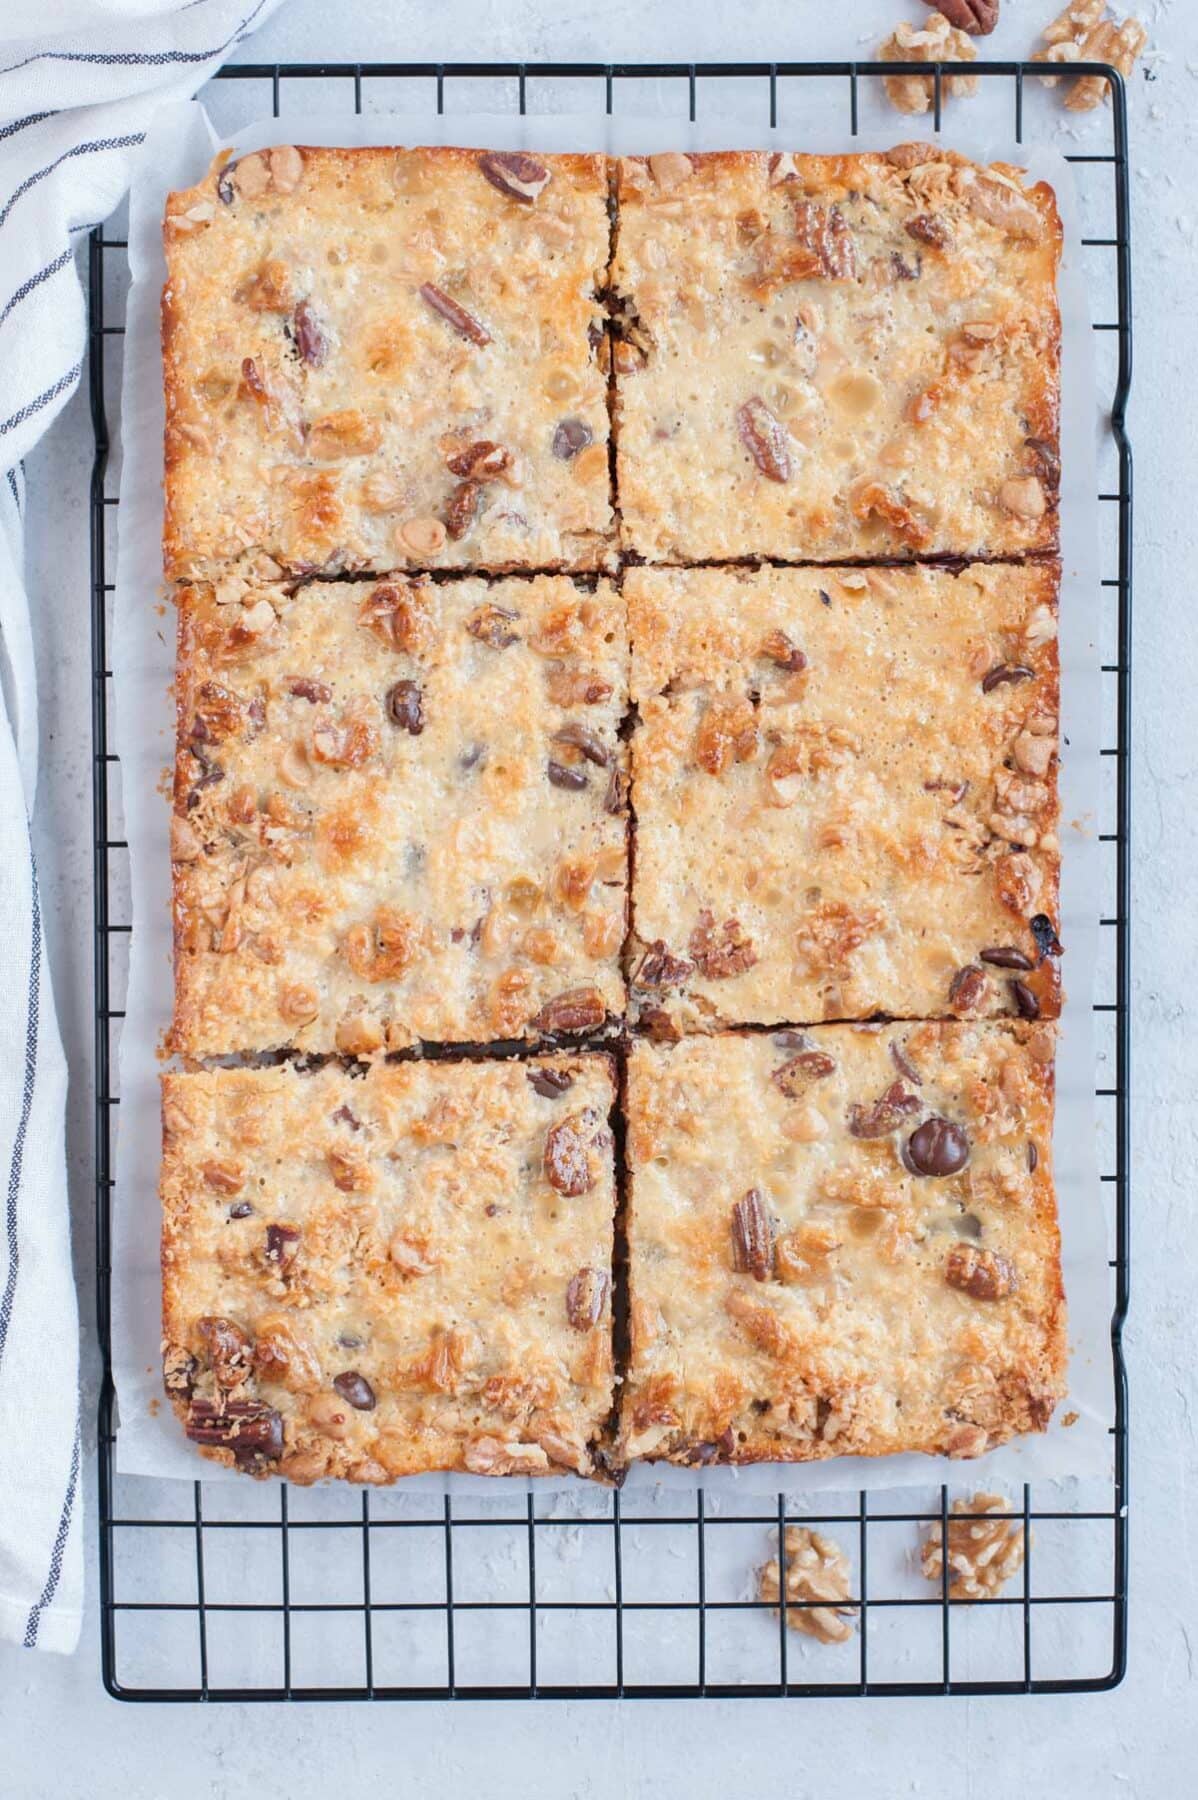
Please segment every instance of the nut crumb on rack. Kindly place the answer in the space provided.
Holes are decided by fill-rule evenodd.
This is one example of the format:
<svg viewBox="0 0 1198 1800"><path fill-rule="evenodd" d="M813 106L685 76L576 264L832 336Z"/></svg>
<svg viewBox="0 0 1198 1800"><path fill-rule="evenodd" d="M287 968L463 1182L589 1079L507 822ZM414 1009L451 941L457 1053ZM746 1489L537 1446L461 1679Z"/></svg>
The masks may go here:
<svg viewBox="0 0 1198 1800"><path fill-rule="evenodd" d="M965 32L952 25L942 11L934 11L922 24L900 23L878 50L878 60L885 62L908 62L931 61L964 62L976 60L976 50ZM925 114L933 108L935 80L930 76L908 74L885 77L883 83L888 97L897 110L909 114ZM977 90L977 76L948 75L941 80L941 98L973 96Z"/></svg>
<svg viewBox="0 0 1198 1800"><path fill-rule="evenodd" d="M836 1541L806 1527L786 1526L784 1534L786 1605L787 1627L824 1643L843 1643L853 1635L856 1607L848 1603L851 1588L851 1572L848 1558ZM758 1573L758 1597L776 1609L781 1596L779 1558L775 1557L762 1566Z"/></svg>
<svg viewBox="0 0 1198 1800"><path fill-rule="evenodd" d="M1119 21L1108 15L1107 0L1072 0L1043 30L1044 47L1034 52L1031 60L1060 66L1065 74L1070 64L1081 62L1104 62L1113 65L1126 80L1148 41L1146 28L1134 17ZM1102 76L1086 75L1069 81L1064 101L1066 109L1073 111L1091 111L1109 96L1109 83ZM1056 86L1059 76L1043 77L1046 86Z"/></svg>
<svg viewBox="0 0 1198 1800"><path fill-rule="evenodd" d="M1023 1524L1013 1515L1012 1504L999 1494L977 1492L972 1498L953 1501L951 1511L954 1516L948 1526L948 1589L951 1598L969 1600L993 1598L1022 1567L1025 1559L1025 1536ZM921 1570L929 1581L940 1583L943 1575L942 1528L939 1521L932 1526L921 1545Z"/></svg>

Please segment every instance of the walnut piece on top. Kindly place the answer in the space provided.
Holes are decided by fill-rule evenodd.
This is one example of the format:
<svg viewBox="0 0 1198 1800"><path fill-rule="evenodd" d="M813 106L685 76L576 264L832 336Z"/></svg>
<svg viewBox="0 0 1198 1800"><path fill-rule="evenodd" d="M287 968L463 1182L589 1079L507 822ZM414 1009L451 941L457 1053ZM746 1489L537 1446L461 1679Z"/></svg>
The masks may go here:
<svg viewBox="0 0 1198 1800"><path fill-rule="evenodd" d="M950 1510L955 1517L948 1524L948 1590L951 1598L969 1600L993 1598L1023 1566L1026 1548L1024 1526L1013 1515L1012 1504L1001 1495L979 1491L970 1499L955 1500ZM932 1526L922 1544L920 1555L922 1573L932 1582L941 1583L943 1567L942 1528L939 1521Z"/></svg>
<svg viewBox="0 0 1198 1800"><path fill-rule="evenodd" d="M856 1607L847 1603L851 1588L851 1571L847 1556L835 1541L806 1527L787 1526L784 1531L786 1606L787 1627L825 1643L843 1643L852 1636ZM781 1594L779 1560L776 1556L758 1570L758 1597L777 1608Z"/></svg>

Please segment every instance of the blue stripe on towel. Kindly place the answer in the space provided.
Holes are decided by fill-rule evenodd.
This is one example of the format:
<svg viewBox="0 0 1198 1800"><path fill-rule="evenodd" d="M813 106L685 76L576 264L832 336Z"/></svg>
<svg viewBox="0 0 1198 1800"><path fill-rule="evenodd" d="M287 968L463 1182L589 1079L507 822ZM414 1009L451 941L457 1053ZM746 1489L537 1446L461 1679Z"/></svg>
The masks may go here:
<svg viewBox="0 0 1198 1800"><path fill-rule="evenodd" d="M5 223L14 205L28 191L50 175L66 161L84 155L116 149L133 147L144 141L144 133L136 133L118 137L87 142L73 146L53 161L30 175L16 188L0 212L0 227Z"/></svg>
<svg viewBox="0 0 1198 1800"><path fill-rule="evenodd" d="M66 1545L77 1492L81 1453L79 1425L77 1420L67 1489L51 1554L50 1568L40 1596L30 1612L23 1641L23 1648L35 1649L42 1611L51 1604L61 1576Z"/></svg>
<svg viewBox="0 0 1198 1800"><path fill-rule="evenodd" d="M73 249L67 248L58 257L31 276L16 289L0 312L1 325L15 307L32 292L55 274L73 262Z"/></svg>
<svg viewBox="0 0 1198 1800"><path fill-rule="evenodd" d="M20 409L8 419L0 423L0 435L24 423L27 419L57 398L63 391L71 387L82 372L83 364L82 359L40 395Z"/></svg>
<svg viewBox="0 0 1198 1800"><path fill-rule="evenodd" d="M257 4L221 44L198 51L175 50L151 52L87 52L47 51L36 53L19 63L0 70L0 76L16 73L36 62L45 60L121 67L138 66L163 67L171 65L200 63L220 55L238 40L253 23L268 1L259 0Z"/></svg>

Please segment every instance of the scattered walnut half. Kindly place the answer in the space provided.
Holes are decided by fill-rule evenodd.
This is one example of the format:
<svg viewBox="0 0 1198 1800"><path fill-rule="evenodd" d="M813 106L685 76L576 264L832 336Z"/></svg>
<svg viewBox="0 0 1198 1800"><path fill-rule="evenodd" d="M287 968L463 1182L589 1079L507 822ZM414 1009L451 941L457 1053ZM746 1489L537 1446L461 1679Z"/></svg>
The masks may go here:
<svg viewBox="0 0 1198 1800"><path fill-rule="evenodd" d="M851 1571L847 1556L835 1541L806 1527L787 1526L784 1533L786 1605L786 1626L825 1643L846 1642L852 1635L856 1608L847 1603L851 1589ZM776 1609L780 1599L779 1558L772 1559L758 1571L758 1596Z"/></svg>
<svg viewBox="0 0 1198 1800"><path fill-rule="evenodd" d="M1089 61L1111 63L1126 80L1147 41L1147 30L1137 19L1129 18L1120 23L1107 15L1107 0L1073 0L1043 29L1044 48L1033 53L1032 60L1061 66L1065 73L1070 63ZM1064 103L1068 110L1092 110L1109 96L1109 83L1100 76L1083 76L1069 82ZM1045 77L1045 85L1057 86L1058 76Z"/></svg>
<svg viewBox="0 0 1198 1800"><path fill-rule="evenodd" d="M879 47L878 60L885 62L917 62L926 61L959 62L976 60L976 51L967 34L951 25L942 12L934 11L921 26L900 22L892 35ZM898 110L910 114L922 114L932 110L934 102L934 77L921 75L898 75L884 78L884 86L889 99ZM941 98L973 95L977 90L977 77L947 76L941 80Z"/></svg>
<svg viewBox="0 0 1198 1800"><path fill-rule="evenodd" d="M979 1492L971 1498L953 1501L948 1529L948 1590L951 1598L969 1600L992 1598L1023 1565L1025 1557L1025 1535L1022 1523L1011 1517L1012 1504L998 1494ZM943 1578L943 1535L940 1521L933 1524L920 1547L921 1570L928 1580L940 1584ZM964 1517L960 1515L985 1514L986 1518Z"/></svg>

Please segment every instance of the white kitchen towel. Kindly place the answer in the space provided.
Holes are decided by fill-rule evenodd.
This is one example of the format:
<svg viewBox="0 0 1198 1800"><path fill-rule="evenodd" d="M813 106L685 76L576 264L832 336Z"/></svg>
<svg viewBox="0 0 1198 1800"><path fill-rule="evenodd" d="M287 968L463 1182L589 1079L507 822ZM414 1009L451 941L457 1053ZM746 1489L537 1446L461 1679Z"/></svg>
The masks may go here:
<svg viewBox="0 0 1198 1800"><path fill-rule="evenodd" d="M0 7L0 939L6 956L0 994L0 1172L4 1215L0 1233L0 1639L69 1653L77 1644L83 1599L77 1312L71 1273L64 1142L66 1066L54 1015L29 832L37 772L37 698L22 544L23 460L78 384L85 358L85 304L74 257L79 235L108 216L127 190L133 159L159 104L190 96L280 0L4 0ZM87 630L86 594L56 595Z"/></svg>

